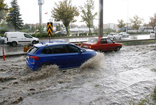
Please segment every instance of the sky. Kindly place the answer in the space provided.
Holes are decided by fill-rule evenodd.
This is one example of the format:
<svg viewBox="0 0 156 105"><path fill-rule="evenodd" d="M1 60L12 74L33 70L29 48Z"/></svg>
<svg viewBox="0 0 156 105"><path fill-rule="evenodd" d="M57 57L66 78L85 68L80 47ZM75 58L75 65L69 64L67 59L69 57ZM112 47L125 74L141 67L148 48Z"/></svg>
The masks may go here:
<svg viewBox="0 0 156 105"><path fill-rule="evenodd" d="M136 15L144 19L143 23L147 23L150 21L150 17L153 17L156 12L156 0L103 0L104 4L103 9L104 9L103 14L104 14L103 18L104 24L111 23L113 23L118 24L118 20L124 20L125 23L130 22L129 19L131 19ZM39 9L38 0L17 0L20 9L20 13L24 23L31 24L31 23L34 24L39 23ZM55 7L55 3L60 3L58 2L63 0L44 0L44 4L42 6L42 23L46 23L49 22L52 17L50 16L52 15L51 12L54 7ZM84 6L84 3L88 0L72 0L72 5L78 7L79 9L79 6ZM99 13L99 4L99 0L94 0L95 9L94 9L93 13L95 13L95 12ZM76 18L77 22L74 23L76 24L81 25L85 23L81 22L81 16L80 16ZM94 19L94 25L98 25L99 23L99 14L96 17L95 21ZM4 0L8 5L9 7L12 0ZM47 14L44 13L49 13Z"/></svg>

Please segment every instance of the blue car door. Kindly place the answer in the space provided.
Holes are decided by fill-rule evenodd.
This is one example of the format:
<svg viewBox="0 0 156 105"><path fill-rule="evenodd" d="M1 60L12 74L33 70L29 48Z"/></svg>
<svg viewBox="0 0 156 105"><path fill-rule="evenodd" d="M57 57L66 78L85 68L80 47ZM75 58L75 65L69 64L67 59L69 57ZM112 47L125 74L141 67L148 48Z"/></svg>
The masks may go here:
<svg viewBox="0 0 156 105"><path fill-rule="evenodd" d="M68 57L69 66L72 67L76 67L81 65L86 59L85 54L82 54L80 50L81 49L76 46L72 45L66 45L67 52L68 52L66 56Z"/></svg>
<svg viewBox="0 0 156 105"><path fill-rule="evenodd" d="M66 57L67 52L64 46L62 45L58 45L56 46L51 46L44 48L42 52L43 54L42 55L42 59L44 63L48 63L55 64L59 66L59 68L66 68L67 65L68 67L68 60L67 55Z"/></svg>

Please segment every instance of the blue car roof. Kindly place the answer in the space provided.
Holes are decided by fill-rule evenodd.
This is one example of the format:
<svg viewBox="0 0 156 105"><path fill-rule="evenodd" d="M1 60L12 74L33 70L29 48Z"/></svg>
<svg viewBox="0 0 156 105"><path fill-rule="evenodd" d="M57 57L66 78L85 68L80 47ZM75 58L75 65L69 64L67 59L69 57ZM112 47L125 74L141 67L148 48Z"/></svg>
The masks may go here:
<svg viewBox="0 0 156 105"><path fill-rule="evenodd" d="M53 43L58 42L62 43L66 41L58 40L54 40L56 41L47 41L41 42L42 44L49 43Z"/></svg>
<svg viewBox="0 0 156 105"><path fill-rule="evenodd" d="M47 46L56 45L69 44L70 44L70 43L63 41L49 41L51 42L44 41L46 42L42 42L34 45L34 46L39 48Z"/></svg>

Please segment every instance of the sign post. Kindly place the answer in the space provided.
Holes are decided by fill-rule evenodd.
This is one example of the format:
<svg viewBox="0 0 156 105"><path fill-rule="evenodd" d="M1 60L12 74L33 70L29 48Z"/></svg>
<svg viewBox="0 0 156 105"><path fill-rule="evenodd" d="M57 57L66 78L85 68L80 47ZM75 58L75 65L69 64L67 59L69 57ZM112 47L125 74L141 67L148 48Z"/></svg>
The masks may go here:
<svg viewBox="0 0 156 105"><path fill-rule="evenodd" d="M47 25L47 34L49 37L49 44L50 42L50 38L53 34L53 23L52 22L48 22Z"/></svg>

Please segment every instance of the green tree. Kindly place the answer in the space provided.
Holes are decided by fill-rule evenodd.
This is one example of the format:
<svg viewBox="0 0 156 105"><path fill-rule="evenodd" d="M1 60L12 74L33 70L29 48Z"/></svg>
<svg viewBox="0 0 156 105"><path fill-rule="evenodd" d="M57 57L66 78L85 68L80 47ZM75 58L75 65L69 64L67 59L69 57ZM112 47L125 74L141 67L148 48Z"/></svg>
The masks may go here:
<svg viewBox="0 0 156 105"><path fill-rule="evenodd" d="M6 21L10 24L12 24L13 28L14 26L15 31L23 29L22 28L23 21L20 17L21 15L19 11L19 7L17 3L17 0L13 0L11 3L12 8L13 8L8 15L8 20Z"/></svg>
<svg viewBox="0 0 156 105"><path fill-rule="evenodd" d="M156 25L156 14L154 14L154 17L150 17L149 27L150 25L153 29L153 31Z"/></svg>
<svg viewBox="0 0 156 105"><path fill-rule="evenodd" d="M66 29L67 33L68 36L70 34L69 30L69 26L70 22L74 22L77 21L73 18L76 16L79 16L79 12L76 6L72 6L71 1L72 0L67 1L69 0L63 0L65 1L60 1L59 4L54 3L56 4L54 5L56 5L52 11L52 17L56 19L57 20L58 20L62 21Z"/></svg>
<svg viewBox="0 0 156 105"><path fill-rule="evenodd" d="M44 26L43 25L40 25L36 26L37 31L41 33L40 34L44 33Z"/></svg>
<svg viewBox="0 0 156 105"><path fill-rule="evenodd" d="M7 5L7 4L4 3L4 0L0 0L0 23L3 22L1 21L6 19L6 18L7 12L8 14L9 9Z"/></svg>
<svg viewBox="0 0 156 105"><path fill-rule="evenodd" d="M92 33L90 28L94 27L93 26L93 19L94 21L96 14L97 16L97 12L95 13L93 13L94 7L94 1L92 0L87 0L87 1L84 5L84 7L80 6L81 11L82 13L81 18L82 16L82 21L86 23L86 24L89 29L89 34L91 34Z"/></svg>
<svg viewBox="0 0 156 105"><path fill-rule="evenodd" d="M120 23L117 25L120 29L121 28L125 27L125 25L126 25L122 19L117 21Z"/></svg>
<svg viewBox="0 0 156 105"><path fill-rule="evenodd" d="M22 30L23 31L28 33L29 31L30 33L30 26L28 24L24 24L26 25L23 25Z"/></svg>
<svg viewBox="0 0 156 105"><path fill-rule="evenodd" d="M31 25L30 28L30 32L35 32L35 26Z"/></svg>
<svg viewBox="0 0 156 105"><path fill-rule="evenodd" d="M137 30L138 33L138 31L140 26L141 26L143 19L139 18L137 15L132 18L134 19L130 19L132 26L132 28Z"/></svg>

